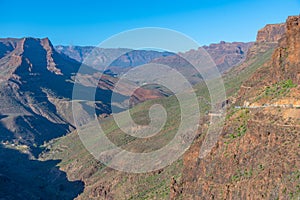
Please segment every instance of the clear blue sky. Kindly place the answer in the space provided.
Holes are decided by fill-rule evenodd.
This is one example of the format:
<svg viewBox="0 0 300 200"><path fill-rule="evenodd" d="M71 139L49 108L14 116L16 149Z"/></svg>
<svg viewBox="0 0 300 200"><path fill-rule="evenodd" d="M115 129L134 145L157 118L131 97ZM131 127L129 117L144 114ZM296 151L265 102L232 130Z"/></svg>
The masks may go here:
<svg viewBox="0 0 300 200"><path fill-rule="evenodd" d="M38 37L49 37L55 45L61 44L68 45L96 45L112 35L132 28L151 27L160 27L173 29L181 32L193 38L201 45L218 42L222 40L227 41L251 41L255 40L257 30L261 28L266 24L284 22L288 15L296 15L300 14L300 0L183 0L150 0L146 1L140 0L125 0L121 1L107 0L103 1L99 0L77 0L72 1L60 0L19 1L9 0L0 0L0 5L1 9L0 16L0 37L23 37L27 36Z"/></svg>

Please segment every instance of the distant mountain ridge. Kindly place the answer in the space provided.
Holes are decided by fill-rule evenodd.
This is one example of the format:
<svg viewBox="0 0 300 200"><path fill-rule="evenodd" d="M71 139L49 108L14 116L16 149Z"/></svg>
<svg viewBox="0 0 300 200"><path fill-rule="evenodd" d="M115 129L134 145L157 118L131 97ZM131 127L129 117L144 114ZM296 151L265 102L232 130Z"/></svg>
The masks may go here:
<svg viewBox="0 0 300 200"><path fill-rule="evenodd" d="M253 42L246 42L248 43L240 42L232 42L232 43L221 41L222 42L216 44L212 44L208 46L203 46L203 47L208 53L214 61L217 67L221 73L231 69L231 68L236 66L241 63L246 59L247 53L249 49L253 44ZM187 52L184 54L188 54L193 52Z"/></svg>
<svg viewBox="0 0 300 200"><path fill-rule="evenodd" d="M122 68L126 68L133 67L140 65L146 64L157 58L169 56L175 54L168 52L162 52L151 50L134 50L123 48L101 48L89 46L65 46L59 45L55 47L57 51L66 55L78 61L79 62L83 62L96 69L102 71L111 67L116 71L118 67L121 72ZM89 61L89 56L93 59Z"/></svg>
<svg viewBox="0 0 300 200"><path fill-rule="evenodd" d="M171 67L180 68L181 72L189 74L191 76L195 75L195 72L191 72L194 70L188 70L186 73L185 66L189 64L182 61L178 63L178 57L180 54L176 55L176 53L168 52L162 52L151 50L133 50L118 48L120 49L106 49L94 47L66 46L62 46L60 45L55 47L57 51L66 55L80 62L83 62L84 58L90 54L94 57L92 63L88 60L86 61L88 65L93 66L94 68L102 70L106 67L107 72L112 74L119 75L139 65L150 63L160 63L169 65ZM228 43L224 42L220 42L219 44L212 44L208 46L202 46L210 55L215 62L218 68L222 72L228 70L232 67L244 61L248 50L252 46L252 42L247 43L239 42ZM191 54L193 50L183 53L184 54ZM199 79L191 81L195 83L199 82ZM110 58L118 58L114 60Z"/></svg>

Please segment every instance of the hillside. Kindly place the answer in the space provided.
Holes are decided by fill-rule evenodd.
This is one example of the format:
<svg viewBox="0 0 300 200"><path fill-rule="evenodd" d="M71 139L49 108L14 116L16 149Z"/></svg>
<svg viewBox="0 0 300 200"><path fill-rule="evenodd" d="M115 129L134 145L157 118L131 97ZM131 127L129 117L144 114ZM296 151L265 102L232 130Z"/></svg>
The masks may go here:
<svg viewBox="0 0 300 200"><path fill-rule="evenodd" d="M300 195L299 162L299 127L299 70L300 18L295 16L287 18L285 35L280 39L279 44L272 56L243 83L228 109L227 121L223 133L215 147L208 156L203 159L197 157L203 138L199 138L184 158L183 180L175 196L185 199L299 199Z"/></svg>
<svg viewBox="0 0 300 200"><path fill-rule="evenodd" d="M82 101L82 106L89 106L88 101L94 100L92 90L97 87L95 96L96 100L102 102L97 105L96 112L100 114L107 114L111 113L110 102L111 91L117 79L107 76L103 76L100 82L96 85L98 72L91 68L56 52L49 39L22 38L24 39L0 39L1 46L0 69L0 93L2 105L0 105L1 121L1 141L17 144L28 145L29 147L38 146L52 139L66 134L74 129L72 119L70 108L74 83L74 76L81 66L79 87L82 99L75 99ZM159 93L154 92L143 89L139 89L134 95L135 103L149 99L160 97ZM121 96L127 97L130 90L130 84L122 85L123 88Z"/></svg>
<svg viewBox="0 0 300 200"><path fill-rule="evenodd" d="M71 114L72 92L74 84L74 74L80 69L80 63L55 50L49 39L24 38L20 39L0 39L0 62L1 98L4 103L0 105L0 113L1 148L2 155L0 161L1 172L0 177L0 195L8 199L20 198L20 193L24 199L38 199L46 194L46 199L74 199L137 199L200 198L207 196L205 185L200 196L190 196L198 193L198 188L202 189L203 172L207 172L200 163L204 162L212 165L209 169L225 160L232 159L229 155L216 160L208 156L205 161L200 161L195 158L199 151L198 147L201 143L208 126L208 111L210 107L209 95L206 85L200 78L195 86L200 104L201 119L197 139L194 144L184 157L163 169L143 174L134 174L117 171L108 167L95 160L82 144L74 127ZM263 41L259 40L253 44L233 43L223 43L210 45L207 49L218 63L218 67L224 72L224 80L230 108L224 134L225 144L229 146L237 141L250 130L246 121L255 115L261 116L261 119L269 120L269 115L250 110L240 109L241 105L252 105L252 97L259 96L257 88L261 85L258 78L261 70L267 70L272 63L279 69L267 76L278 77L279 84L266 79L270 89L272 98L274 87L283 83L285 88L284 92L291 91L298 76L293 73L284 78L291 81L280 83L282 77L278 71L297 70L297 45L292 46L299 39L292 37L295 32L289 33L294 28L287 28L287 38L280 40L280 48L276 49L272 62L270 60L277 43L272 35ZM133 137L122 132L109 114L111 111L109 99L117 78L106 75L98 82L99 72L83 64L83 71L78 75L79 79L77 83L80 87L82 93L75 103L88 110L94 106L90 104L92 88L97 82L97 88L96 98L97 102L96 111L100 123L109 139L120 147L129 151L143 153L158 150L172 140L178 128L180 111L177 99L173 96L163 97L161 93L143 88L136 90L131 100L135 106L129 110L135 121L140 124L149 124L148 109L155 104L160 104L167 108L168 120L160 133L154 137L143 139ZM140 59L150 62L167 64L179 69L190 64L177 56L170 55L156 58L135 57L134 63L138 63ZM235 168L231 170L237 169L239 173L228 171L235 181L239 183L245 173L252 174L241 167ZM132 84L122 85L121 99L128 97ZM260 105L265 106L267 97L256 99L254 106ZM233 146L238 149L232 149L234 160L239 152L238 146ZM222 178L218 179L213 176L220 184L215 186L223 189ZM282 69L282 61L290 64L286 69ZM294 195L295 190L290 188L285 190ZM229 187L229 191L234 191L235 182ZM292 118L285 123L293 123L296 119ZM32 185L30 177L34 177L36 181ZM279 31L273 31L271 35L282 33ZM185 105L192 109L196 104ZM186 53L192 56L195 52L191 51ZM191 75L189 71L185 70L187 76ZM249 81L253 85L249 91ZM124 102L118 102L117 106L121 106ZM122 58L120 62L129 63ZM290 116L289 112L281 116ZM88 113L81 118L89 117ZM207 184L213 183L205 179ZM289 128L290 124L282 126ZM292 94L296 98L298 93ZM217 148L223 144L219 142ZM212 189L209 195L214 194ZM118 49L113 52L120 53ZM253 119L256 124L258 119ZM234 192L229 192L232 197Z"/></svg>
<svg viewBox="0 0 300 200"><path fill-rule="evenodd" d="M133 174L122 172L106 167L98 161L94 160L81 143L75 131L67 136L54 141L44 146L48 150L41 155L40 160L62 159L61 163L59 163L60 169L66 172L72 181L79 180L85 182L85 191L76 199L167 199L170 197L175 197L181 190L181 180L188 181L194 180L186 174L186 163L186 155L184 160L181 159L164 169L144 174ZM147 111L151 105L158 103L164 105L168 105L168 112L170 121L160 134L156 138L143 140L124 135L111 118L107 118L101 122L102 127L105 127L105 131L107 135L113 142L126 149L136 152L145 152L152 151L162 146L171 139L177 126L179 109L174 97L169 97L158 100L154 100L143 103L133 108L131 111L135 120L142 124L148 123ZM225 74L224 77L228 95L232 95L236 93L243 82L247 79L271 57L276 43L272 42L255 43L248 52L246 61ZM206 132L208 116L204 115L209 109L208 91L204 83L200 83L195 86L197 91L199 102L201 102L200 108L202 115L200 133Z"/></svg>
<svg viewBox="0 0 300 200"><path fill-rule="evenodd" d="M66 82L78 69L80 65L76 62L60 56L52 49L52 45L48 39L43 39L25 38L23 39L5 39L0 41L3 44L15 44L13 45L5 45L7 49L4 50L5 54L0 58L0 67L1 71L0 78L1 82L0 89L2 105L0 105L2 130L1 141L5 141L13 143L27 145L33 147L34 144L40 145L45 141L61 136L71 131L72 127L68 120L59 114L57 109L52 100L54 98L71 98L72 92L72 84ZM61 88L61 84L65 85L64 89ZM57 130L54 134L52 130ZM33 125L36 128L32 129Z"/></svg>
<svg viewBox="0 0 300 200"><path fill-rule="evenodd" d="M1 101L0 110L0 147L1 151L0 166L0 197L7 199L41 199L73 199L83 191L84 184L80 181L69 181L66 174L57 168L58 160L42 162L36 159L43 150L42 145L54 139L68 134L75 129L72 114L72 103L87 109L95 108L98 117L110 115L111 110L110 97L112 93L112 89L117 79L106 75L98 82L99 72L57 52L55 50L49 39L25 38L17 39L9 38L0 40L0 97ZM162 97L159 93L141 88L134 93L132 103L137 103L150 99ZM117 94L122 105L122 99L129 98L131 83L121 85L121 92ZM73 99L74 75L78 72L81 67L76 84L81 98ZM88 112L84 114L85 119L89 117ZM96 91L93 97L93 90ZM96 107L94 101L96 97Z"/></svg>

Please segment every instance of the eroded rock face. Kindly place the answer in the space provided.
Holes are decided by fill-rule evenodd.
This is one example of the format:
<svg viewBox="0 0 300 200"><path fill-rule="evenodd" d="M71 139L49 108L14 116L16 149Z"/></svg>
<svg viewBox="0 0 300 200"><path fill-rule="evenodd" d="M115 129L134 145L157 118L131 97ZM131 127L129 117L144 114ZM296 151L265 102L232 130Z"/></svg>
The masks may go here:
<svg viewBox="0 0 300 200"><path fill-rule="evenodd" d="M284 23L280 24L271 24L267 25L262 29L258 31L257 38L257 42L277 42L282 36L285 33L286 27Z"/></svg>

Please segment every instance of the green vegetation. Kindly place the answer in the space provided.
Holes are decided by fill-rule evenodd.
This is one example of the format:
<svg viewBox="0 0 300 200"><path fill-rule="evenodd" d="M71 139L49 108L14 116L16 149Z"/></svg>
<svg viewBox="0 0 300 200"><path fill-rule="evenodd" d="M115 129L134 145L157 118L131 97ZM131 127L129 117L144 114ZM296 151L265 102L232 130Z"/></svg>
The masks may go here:
<svg viewBox="0 0 300 200"><path fill-rule="evenodd" d="M259 96L256 97L255 101L258 101L263 98L268 98L273 99L287 95L290 91L290 90L298 85L294 84L292 80L288 79L289 80L284 80L271 85L272 86L267 86L262 92Z"/></svg>
<svg viewBox="0 0 300 200"><path fill-rule="evenodd" d="M241 112L240 113L236 120L236 123L241 125L236 126L238 127L236 129L235 127L235 132L228 135L231 140L234 139L238 138L239 137L244 136L247 131L247 127L249 115L249 110L247 109L243 109L239 111Z"/></svg>
<svg viewBox="0 0 300 200"><path fill-rule="evenodd" d="M285 95L289 92L291 88L293 88L297 86L298 85L294 84L292 80L288 79L289 80L281 81L279 82L272 85L273 86L268 86L265 90L264 95L266 96L277 97Z"/></svg>
<svg viewBox="0 0 300 200"><path fill-rule="evenodd" d="M264 169L264 168L263 164L259 164L258 166L258 170L261 171L265 170Z"/></svg>
<svg viewBox="0 0 300 200"><path fill-rule="evenodd" d="M285 189L289 191L289 198L294 200L298 200L300 197L300 170L298 170L293 172L292 171L291 175L288 176L288 180L291 184L292 183L293 187L289 187L288 189Z"/></svg>
<svg viewBox="0 0 300 200"><path fill-rule="evenodd" d="M252 169L237 170L237 172L231 177L231 181L233 182L237 182L243 179L247 178L251 178L253 174L253 169L251 168Z"/></svg>
<svg viewBox="0 0 300 200"><path fill-rule="evenodd" d="M77 134L71 134L61 138L52 144L48 144L51 150L43 155L40 159L46 160L51 159L63 159L59 164L59 168L71 170L68 173L70 177L83 177L84 181L88 180L87 189L81 196L84 199L89 199L89 194L90 196L92 187L100 183L109 187L114 187L114 198L119 199L168 199L170 190L169 190L171 178L174 176L179 181L181 177L181 169L183 164L181 160L175 161L172 165L168 166L162 170L144 174L134 174L121 172L108 168L92 157L82 144Z"/></svg>

